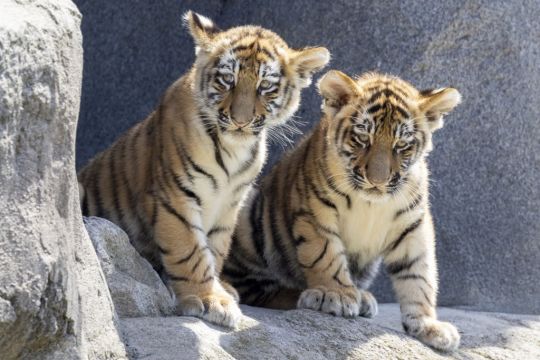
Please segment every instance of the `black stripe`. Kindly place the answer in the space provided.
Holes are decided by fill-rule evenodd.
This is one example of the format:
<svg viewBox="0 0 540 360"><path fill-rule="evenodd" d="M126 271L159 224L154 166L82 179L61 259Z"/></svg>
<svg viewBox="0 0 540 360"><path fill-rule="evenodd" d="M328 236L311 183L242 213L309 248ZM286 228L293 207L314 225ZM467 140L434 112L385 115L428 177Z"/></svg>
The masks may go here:
<svg viewBox="0 0 540 360"><path fill-rule="evenodd" d="M206 278L207 278L208 274L211 270L211 266L210 265L206 265L208 266L206 267L204 272L203 273L203 279Z"/></svg>
<svg viewBox="0 0 540 360"><path fill-rule="evenodd" d="M181 146L177 141L174 131L171 131L171 139L173 143L175 146L176 153L181 163L185 173L191 183L193 182L193 176L189 170L188 168L188 164L186 164L187 160L184 154L180 148Z"/></svg>
<svg viewBox="0 0 540 360"><path fill-rule="evenodd" d="M210 229L211 230L207 233L207 237L210 237L215 234L226 232L228 232L232 230L230 227L222 226L215 226Z"/></svg>
<svg viewBox="0 0 540 360"><path fill-rule="evenodd" d="M326 239L325 244L323 249L319 255L310 265L306 265L299 262L300 266L304 268L310 269L314 267L318 262L322 260L322 259L326 254L328 249L329 241L330 240Z"/></svg>
<svg viewBox="0 0 540 360"><path fill-rule="evenodd" d="M259 49L258 50L268 56L271 60L275 60L275 56L267 49L263 47L259 47Z"/></svg>
<svg viewBox="0 0 540 360"><path fill-rule="evenodd" d="M348 285L344 283L340 280L338 276L343 267L343 263L341 263L339 267L336 271L333 276L333 278L340 286L347 287L351 287L354 285Z"/></svg>
<svg viewBox="0 0 540 360"><path fill-rule="evenodd" d="M182 184L180 179L178 175L174 174L172 174L173 179L178 189L182 192L188 197L196 202L197 205L201 206L201 200L199 196L191 190L187 188Z"/></svg>
<svg viewBox="0 0 540 360"><path fill-rule="evenodd" d="M422 221L422 218L420 218L404 230L397 239L393 241L389 247L389 251L388 249L387 252L390 252L395 250L405 238L408 235L416 229L418 228Z"/></svg>
<svg viewBox="0 0 540 360"><path fill-rule="evenodd" d="M339 190L336 185L333 178L330 174L328 167L328 144L325 140L323 143L323 157L320 161L320 168L323 173L323 177L326 182L328 187L334 192L345 199L347 204L347 208L350 209L351 207L351 200L349 195Z"/></svg>
<svg viewBox="0 0 540 360"><path fill-rule="evenodd" d="M118 223L120 227L125 228L123 221L124 217L124 213L120 204L120 200L118 197L118 184L116 174L115 158L116 150L117 149L113 148L110 154L109 161L109 169L111 177L111 190L113 199L113 203L115 214L118 219Z"/></svg>
<svg viewBox="0 0 540 360"><path fill-rule="evenodd" d="M203 229L189 222L184 216L180 214L164 199L160 197L159 196L160 203L167 212L174 216L185 225L188 229L197 230L203 232Z"/></svg>
<svg viewBox="0 0 540 360"><path fill-rule="evenodd" d="M229 172L224 163L221 152L222 147L220 142L215 132L209 131L207 128L207 133L208 135L211 139L213 143L214 147L214 153L215 159L218 164L226 174L227 178L229 178Z"/></svg>
<svg viewBox="0 0 540 360"><path fill-rule="evenodd" d="M287 86L284 93L283 98L282 106L280 107L287 109L289 106L292 100L293 96L292 97L293 91L296 87L287 81Z"/></svg>
<svg viewBox="0 0 540 360"><path fill-rule="evenodd" d="M167 274L170 280L180 282L187 282L191 281L186 277L176 276L175 275Z"/></svg>
<svg viewBox="0 0 540 360"><path fill-rule="evenodd" d="M396 105L394 105L394 109L398 111L402 116L402 117L407 118L411 117L410 116L408 112L401 107Z"/></svg>
<svg viewBox="0 0 540 360"><path fill-rule="evenodd" d="M204 284L209 282L213 280L214 278L214 276L212 275L210 275L206 278L205 278L197 283L202 284Z"/></svg>
<svg viewBox="0 0 540 360"><path fill-rule="evenodd" d="M156 242L156 245L158 249L162 254L166 255L170 254L170 251L162 247L158 244Z"/></svg>
<svg viewBox="0 0 540 360"><path fill-rule="evenodd" d="M234 283L235 279L242 278L242 279L245 277L246 273L245 271L237 270L237 268L242 267L243 269L243 266L238 266L234 265L235 269L231 268L231 262L229 257L223 268L222 273L223 276L228 279L231 284L234 285Z"/></svg>
<svg viewBox="0 0 540 360"><path fill-rule="evenodd" d="M235 53L238 52L246 50L248 50L252 49L255 44L256 43L252 43L248 45L243 45L245 44L235 46L231 51Z"/></svg>
<svg viewBox="0 0 540 360"><path fill-rule="evenodd" d="M203 260L203 256L201 255L198 260L194 265L191 270L191 272L195 272L195 271L202 261Z"/></svg>
<svg viewBox="0 0 540 360"><path fill-rule="evenodd" d="M208 178L211 182L214 190L217 190L217 182L214 176L205 171L202 167L197 164L189 155L185 154L186 158L186 159L194 170L198 173Z"/></svg>
<svg viewBox="0 0 540 360"><path fill-rule="evenodd" d="M341 143L337 145L340 145L346 143L348 138L349 138L351 133L351 129L350 128L346 128L342 133Z"/></svg>
<svg viewBox="0 0 540 360"><path fill-rule="evenodd" d="M252 203L250 211L250 223L252 230L251 236L254 241L255 250L257 254L262 261L264 266L268 266L264 253L265 237L263 221L264 221L264 200L263 196L259 190L257 194Z"/></svg>
<svg viewBox="0 0 540 360"><path fill-rule="evenodd" d="M399 281L408 280L421 280L426 283L428 284L428 283L427 279L423 276L418 274L406 274L402 275L399 275L394 278L397 280L401 280Z"/></svg>
<svg viewBox="0 0 540 360"><path fill-rule="evenodd" d="M397 211L394 217L394 221L396 219L405 213L410 211L416 208L421 202L423 198L422 194L418 194L416 198L409 204L404 208Z"/></svg>
<svg viewBox="0 0 540 360"><path fill-rule="evenodd" d="M367 112L371 114L375 113L381 109L383 107L379 104L377 104L372 106L367 109Z"/></svg>
<svg viewBox="0 0 540 360"><path fill-rule="evenodd" d="M252 181L248 181L239 184L234 188L233 193L234 194L236 194L246 187L251 185L252 183Z"/></svg>
<svg viewBox="0 0 540 360"><path fill-rule="evenodd" d="M320 271L320 273L324 273L330 269L335 262L335 260L344 255L344 254L345 253L341 252L337 254L336 254L324 269Z"/></svg>
<svg viewBox="0 0 540 360"><path fill-rule="evenodd" d="M257 161L257 156L259 152L259 144L257 141L251 149L250 156L250 158L244 162L242 166L231 176L233 178L238 176L242 174L252 167L251 166L255 163L256 159Z"/></svg>
<svg viewBox="0 0 540 360"><path fill-rule="evenodd" d="M334 136L334 141L336 145L339 145L339 141L341 130L343 126L345 121L346 121L346 118L344 118L340 120L337 125Z"/></svg>
<svg viewBox="0 0 540 360"><path fill-rule="evenodd" d="M287 249L280 232L278 228L277 214L280 208L281 208L278 204L279 184L279 178L273 181L271 186L270 193L276 195L268 200L273 202L268 206L270 231L271 235L270 239L274 244L277 249L277 253L279 254L280 264L281 269L289 272L289 262L287 262L285 257L288 253Z"/></svg>
<svg viewBox="0 0 540 360"><path fill-rule="evenodd" d="M331 201L323 196L316 187L311 180L308 181L309 185L312 191L320 202L328 207L333 209L337 211L337 208L335 204Z"/></svg>
<svg viewBox="0 0 540 360"><path fill-rule="evenodd" d="M306 166L308 157L310 153L310 149L314 140L314 136L309 137L303 150L304 151L301 162L299 164L299 168L297 173L295 177L296 179L296 188L298 195L300 195L302 201L306 201L308 197L308 188L306 170Z"/></svg>
<svg viewBox="0 0 540 360"><path fill-rule="evenodd" d="M154 228L158 218L158 207L157 200L155 194L148 194L152 196L153 201L153 205L151 221L151 227Z"/></svg>
<svg viewBox="0 0 540 360"><path fill-rule="evenodd" d="M341 235L337 232L325 226L318 222L319 221L315 218L312 220L315 222L316 226L317 229L322 231L325 232L325 233L339 238L340 236Z"/></svg>
<svg viewBox="0 0 540 360"><path fill-rule="evenodd" d="M386 265L387 272L392 275L395 275L401 272L408 270L424 256L423 254L420 255L412 259L403 259L390 263Z"/></svg>
<svg viewBox="0 0 540 360"><path fill-rule="evenodd" d="M179 265L189 261L193 256L197 250L198 248L197 244L195 244L193 249L190 254L183 258L182 258L175 263L175 264Z"/></svg>
<svg viewBox="0 0 540 360"><path fill-rule="evenodd" d="M252 277L248 277L246 278L245 278L240 281L234 282L234 287L237 288L241 288L245 287L252 288L260 288L267 285L272 285L276 284L276 280L264 279L253 279Z"/></svg>
<svg viewBox="0 0 540 360"><path fill-rule="evenodd" d="M406 104L402 97L390 89L386 88L387 89L380 90L376 92L371 96L367 102L368 103L374 102L375 101L384 95L387 98L392 97L404 104Z"/></svg>

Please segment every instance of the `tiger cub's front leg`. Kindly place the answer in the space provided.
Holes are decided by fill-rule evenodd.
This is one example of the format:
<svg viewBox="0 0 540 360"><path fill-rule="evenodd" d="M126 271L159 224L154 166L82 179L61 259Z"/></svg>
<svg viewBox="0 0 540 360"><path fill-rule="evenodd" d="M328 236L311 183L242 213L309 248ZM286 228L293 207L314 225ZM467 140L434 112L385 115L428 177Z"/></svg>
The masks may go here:
<svg viewBox="0 0 540 360"><path fill-rule="evenodd" d="M195 316L220 325L234 327L242 315L234 297L223 287L219 280L214 253L216 250L209 246L207 236L201 226L201 215L190 206L174 206L164 198L159 198L154 232L155 240L160 249L163 265L177 297L179 309L182 315Z"/></svg>
<svg viewBox="0 0 540 360"><path fill-rule="evenodd" d="M221 274L225 260L227 258L232 241L232 237L240 205L235 205L223 213L221 214L219 223L215 224L207 233L208 243L210 247L211 251L215 258L215 272L220 278L220 282L224 289L233 296L237 303L240 301L240 296L234 287L221 278Z"/></svg>
<svg viewBox="0 0 540 360"><path fill-rule="evenodd" d="M433 226L429 215L425 215L400 232L400 234L394 242L390 244L384 260L399 302L402 315L402 323L406 332L432 347L446 351L454 350L459 346L460 336L456 328L450 323L437 320L436 309L437 279Z"/></svg>
<svg viewBox="0 0 540 360"><path fill-rule="evenodd" d="M299 297L297 307L317 310L337 316L352 317L359 315L369 317L375 315L377 306L375 299L368 291L357 288L353 282L349 272L348 265L341 240L334 234L322 234L320 229L316 229L310 224L304 223L297 239L297 255L299 263L303 270L308 287Z"/></svg>

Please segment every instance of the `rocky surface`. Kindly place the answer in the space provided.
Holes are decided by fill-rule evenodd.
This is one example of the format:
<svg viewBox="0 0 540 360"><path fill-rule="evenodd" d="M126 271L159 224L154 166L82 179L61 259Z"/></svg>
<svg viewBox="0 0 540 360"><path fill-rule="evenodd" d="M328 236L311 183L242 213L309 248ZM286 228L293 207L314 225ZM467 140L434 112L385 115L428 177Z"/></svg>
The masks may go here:
<svg viewBox="0 0 540 360"><path fill-rule="evenodd" d="M117 314L122 317L134 317L168 315L173 313L175 303L173 298L159 276L145 259L141 257L130 243L126 233L108 220L96 217L83 218L86 228L94 246L107 281Z"/></svg>
<svg viewBox="0 0 540 360"><path fill-rule="evenodd" d="M80 13L69 0L1 0L0 5L0 272L0 358L5 359L114 359L126 357L125 350L116 328L116 319L109 293L94 250L82 224L75 170L75 136L80 97L82 69L82 42L80 28Z"/></svg>
<svg viewBox="0 0 540 360"><path fill-rule="evenodd" d="M157 316L159 304L169 305L168 293L158 276L146 261L137 254L122 231L107 220L93 217L84 220L88 231L93 240L118 311L126 316L120 319L120 327L130 359L300 359L463 359L518 360L540 358L540 316L488 313L446 308L439 308L439 318L454 323L461 332L462 344L459 350L449 355L435 351L405 334L401 328L399 308L398 304L381 304L378 315L373 319L343 319L308 310L279 311L242 306L244 315L237 329L228 330L191 317ZM119 279L124 279L127 285L119 288ZM130 295L126 288L134 289Z"/></svg>
<svg viewBox="0 0 540 360"><path fill-rule="evenodd" d="M446 126L434 136L435 149L431 157L433 211L437 229L440 272L440 303L446 305L467 305L480 310L490 310L540 313L540 294L540 237L540 188L537 183L540 164L540 109L536 104L540 96L540 3L536 0L517 1L455 0L434 2L347 0L339 1L279 0L251 3L237 0L186 1L166 0L158 2L134 1L75 0L83 15L82 31L85 37L85 64L80 124L78 134L78 162L80 166L98 151L106 147L121 133L150 112L167 86L185 71L193 61L193 43L180 23L180 15L190 8L214 19L222 27L250 23L259 24L274 30L293 46L326 45L333 54L330 67L354 74L373 69L400 75L422 88L452 85L461 91L464 101L447 119ZM304 92L302 106L297 115L309 126L319 118L320 99L313 88ZM380 300L393 301L392 291L385 277L381 277L374 287ZM271 160L277 159L283 149L276 145L271 152Z"/></svg>
<svg viewBox="0 0 540 360"><path fill-rule="evenodd" d="M465 359L469 360L478 359L500 360L540 358L540 316L526 316L473 312L443 308L439 309L440 318L455 323L462 333L462 344L459 350L450 355L434 351L416 340L404 334L401 328L398 304L385 304L380 307L380 314L373 319L343 319L308 310L278 311L242 306L244 317L238 329L234 331L228 331L191 317L133 318L121 319L121 327L125 334L127 348L132 359L214 359L307 359L311 360L340 359Z"/></svg>

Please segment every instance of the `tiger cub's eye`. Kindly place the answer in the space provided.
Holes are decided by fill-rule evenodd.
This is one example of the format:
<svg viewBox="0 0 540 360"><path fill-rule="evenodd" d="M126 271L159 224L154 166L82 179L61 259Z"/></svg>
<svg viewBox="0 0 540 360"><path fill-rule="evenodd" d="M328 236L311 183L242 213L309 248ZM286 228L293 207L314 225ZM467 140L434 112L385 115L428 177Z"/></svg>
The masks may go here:
<svg viewBox="0 0 540 360"><path fill-rule="evenodd" d="M272 85L272 83L270 81L266 80L262 80L259 85L259 88L263 90L269 89Z"/></svg>
<svg viewBox="0 0 540 360"><path fill-rule="evenodd" d="M408 146L408 143L407 142L403 140L400 140L396 142L395 147L397 149L402 149Z"/></svg>
<svg viewBox="0 0 540 360"><path fill-rule="evenodd" d="M367 134L358 134L357 137L359 141L365 143L369 142L370 138L371 137Z"/></svg>
<svg viewBox="0 0 540 360"><path fill-rule="evenodd" d="M222 76L223 82L224 80L227 84L231 84L234 83L234 75L230 74L223 74Z"/></svg>

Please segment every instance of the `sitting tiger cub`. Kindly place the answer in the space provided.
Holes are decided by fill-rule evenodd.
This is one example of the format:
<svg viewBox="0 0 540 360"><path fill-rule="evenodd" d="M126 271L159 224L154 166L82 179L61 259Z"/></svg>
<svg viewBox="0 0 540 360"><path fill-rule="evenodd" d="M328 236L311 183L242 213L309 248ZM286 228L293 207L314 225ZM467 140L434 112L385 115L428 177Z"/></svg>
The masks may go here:
<svg viewBox="0 0 540 360"><path fill-rule="evenodd" d="M266 157L266 138L269 131L286 122L298 108L301 90L310 84L312 74L325 66L329 59L329 51L322 47L293 50L273 32L256 26L243 26L221 31L209 19L189 11L184 18L196 45L196 60L191 70L169 87L157 108L148 118L132 128L107 150L97 155L79 174L83 214L108 218L127 232L133 244L169 281L177 296L182 314L197 316L225 326L234 326L241 315L237 302L238 296L234 289L219 279L224 260L228 253L238 212L253 181L261 169Z"/></svg>
<svg viewBox="0 0 540 360"><path fill-rule="evenodd" d="M458 346L460 337L455 327L436 318L437 277L434 230L428 202L428 171L425 158L432 147L431 134L443 124L442 116L452 110L461 100L458 90L447 88L420 92L403 80L391 76L369 73L355 80L338 71L330 71L320 80L319 89L324 99L322 119L312 132L296 149L285 156L262 181L258 191L253 191L239 217L230 256L225 264L224 275L239 292L243 303L278 308L306 308L344 317L362 316L371 317L377 313L377 302L367 289L376 272L380 259L384 260L401 306L403 326L407 332L437 349L452 350Z"/></svg>

